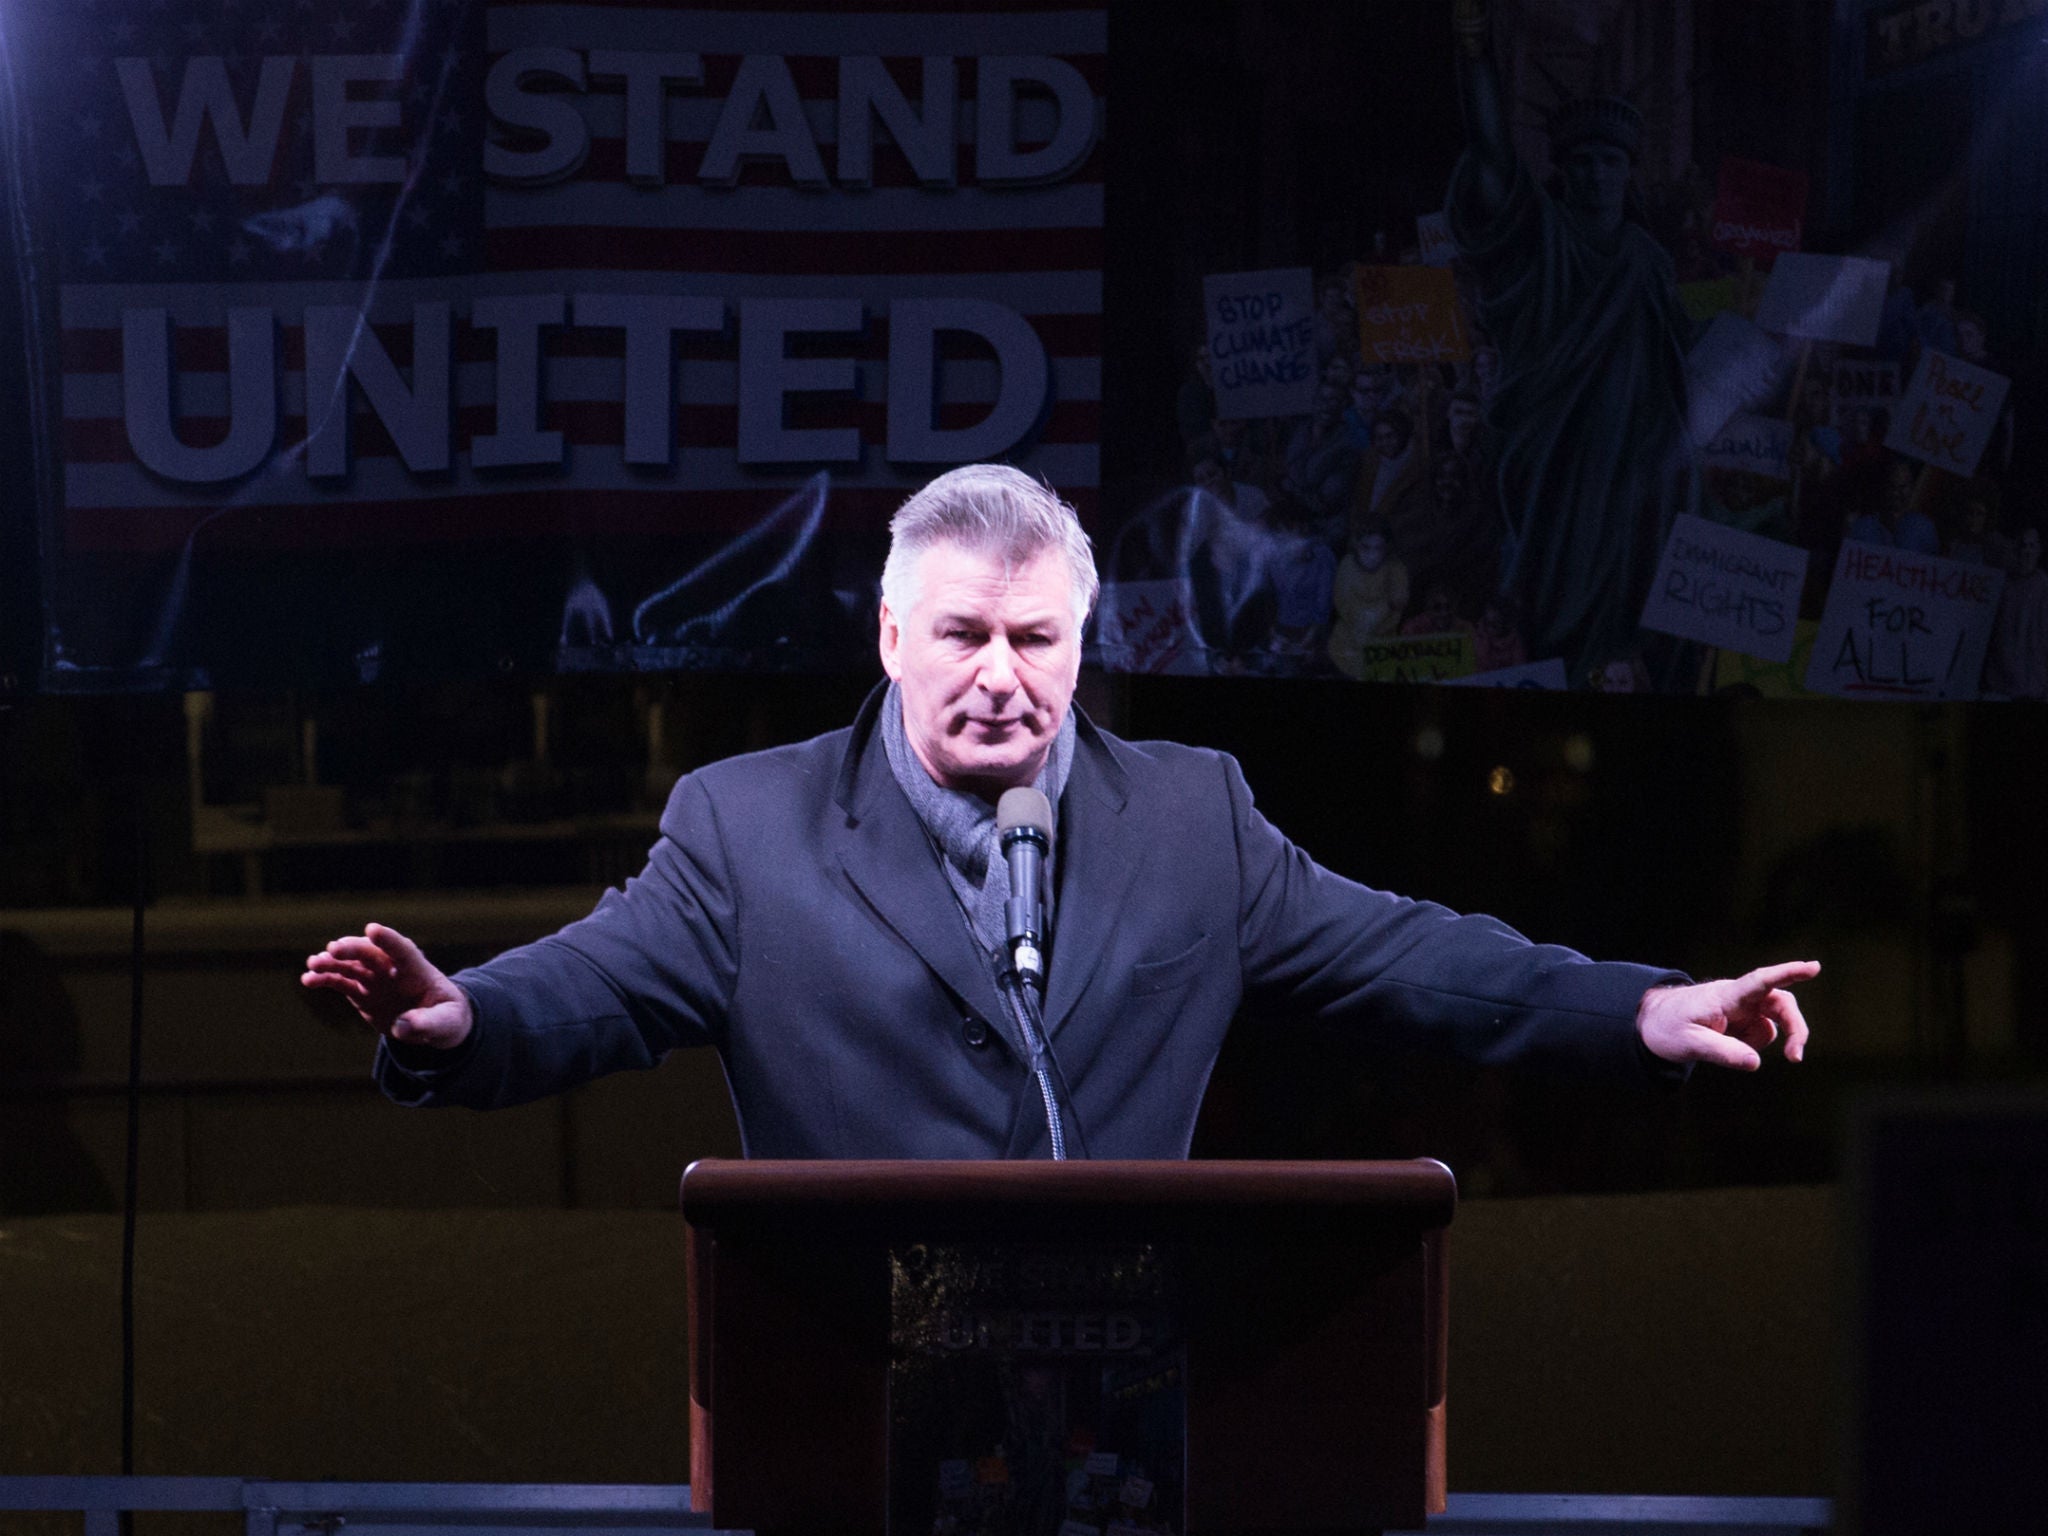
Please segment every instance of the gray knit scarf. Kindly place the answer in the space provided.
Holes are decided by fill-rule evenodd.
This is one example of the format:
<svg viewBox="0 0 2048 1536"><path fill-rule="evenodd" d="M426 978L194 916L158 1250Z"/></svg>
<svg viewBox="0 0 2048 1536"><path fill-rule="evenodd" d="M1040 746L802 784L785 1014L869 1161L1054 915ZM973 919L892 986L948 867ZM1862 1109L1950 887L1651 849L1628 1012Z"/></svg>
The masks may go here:
<svg viewBox="0 0 2048 1536"><path fill-rule="evenodd" d="M1007 872L997 850L995 808L976 795L946 788L935 782L911 748L904 725L900 687L892 682L882 706L880 724L885 750L891 769L933 842L950 885L973 932L986 951L994 951L1003 943ZM1075 737L1074 715L1068 710L1035 784L1056 810L1071 767ZM1050 918L1052 861L1047 860L1047 913Z"/></svg>

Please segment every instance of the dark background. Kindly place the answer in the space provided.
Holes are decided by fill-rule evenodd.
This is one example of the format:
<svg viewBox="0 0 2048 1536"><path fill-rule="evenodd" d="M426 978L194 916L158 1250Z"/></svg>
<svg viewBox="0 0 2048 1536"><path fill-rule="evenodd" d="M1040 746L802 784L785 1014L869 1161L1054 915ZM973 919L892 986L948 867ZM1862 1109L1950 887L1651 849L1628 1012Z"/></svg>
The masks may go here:
<svg viewBox="0 0 2048 1536"><path fill-rule="evenodd" d="M117 1464L119 1218L122 1181L133 901L143 900L139 1471L292 1476L675 1481L687 1476L675 1175L690 1158L738 1150L718 1065L701 1053L499 1115L403 1114L368 1082L370 1040L301 997L295 978L307 950L371 919L405 926L451 970L565 922L637 867L676 772L845 724L879 672L867 641L846 649L843 672L552 677L469 662L346 689L311 679L203 695L49 696L32 691L39 624L32 518L0 518L0 1215L12 1263L0 1272L0 1472L110 1472ZM1835 1489L1842 1205L1844 1118L1867 1090L1912 1085L1961 1106L1985 1083L2040 1082L2048 1065L2048 1012L2035 956L2048 929L2048 708L1550 694L1272 679L1163 679L1084 673L1080 702L1108 729L1235 752L1266 814L1327 866L1375 885L1497 915L1535 937L1708 975L1816 956L1810 1062L1750 1076L1701 1072L1681 1095L1483 1073L1263 1020L1236 1032L1213 1081L1196 1142L1201 1156L1438 1156L1469 1199L1454 1234L1453 1487L1777 1494ZM1437 200L1457 142L1445 5L1251 6L1205 0L1159 24L1132 6L1113 11L1103 505L1130 508L1180 479L1174 410L1203 272L1353 260ZM1843 249L1910 213L1912 281L1957 268L1966 187L1948 175L1968 89L1913 77L1841 121L1828 110L1828 4L1699 4L1700 130L1729 151L1813 168L1812 248ZM31 421L0 411L0 461L25 474ZM0 305L0 371L24 357L20 310ZM1895 179L1850 176L1844 153L1893 168ZM2000 335L2039 347L2015 303ZM2022 419L2022 468L2048 443Z"/></svg>

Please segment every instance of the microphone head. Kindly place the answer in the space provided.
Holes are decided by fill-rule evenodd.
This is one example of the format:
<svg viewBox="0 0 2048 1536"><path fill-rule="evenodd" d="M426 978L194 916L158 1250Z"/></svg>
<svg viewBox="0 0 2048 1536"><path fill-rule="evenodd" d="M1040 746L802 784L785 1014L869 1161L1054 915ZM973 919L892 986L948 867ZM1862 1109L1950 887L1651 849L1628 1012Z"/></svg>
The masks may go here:
<svg viewBox="0 0 2048 1536"><path fill-rule="evenodd" d="M1045 794L1036 788L1020 786L1004 791L997 804L997 827L1000 839L1007 841L1013 833L1036 834L1049 846L1052 838L1053 816L1051 804Z"/></svg>

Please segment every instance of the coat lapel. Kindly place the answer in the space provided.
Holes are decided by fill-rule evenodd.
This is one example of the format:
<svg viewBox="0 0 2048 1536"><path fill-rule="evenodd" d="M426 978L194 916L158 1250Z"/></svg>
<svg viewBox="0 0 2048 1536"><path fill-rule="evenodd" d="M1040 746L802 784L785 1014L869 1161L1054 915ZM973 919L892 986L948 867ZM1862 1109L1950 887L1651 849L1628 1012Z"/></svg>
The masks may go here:
<svg viewBox="0 0 2048 1536"><path fill-rule="evenodd" d="M1126 843L1127 776L1110 748L1086 718L1077 714L1078 736L1074 760L1059 814L1059 891L1050 950L1045 1018L1048 1037L1054 1039L1104 960L1139 862Z"/></svg>
<svg viewBox="0 0 2048 1536"><path fill-rule="evenodd" d="M1026 1056L1014 1023L998 994L991 966L979 952L923 826L889 768L875 722L886 687L869 697L855 723L834 798L847 815L839 842L839 861L861 896L963 1003L988 1022L1020 1056Z"/></svg>

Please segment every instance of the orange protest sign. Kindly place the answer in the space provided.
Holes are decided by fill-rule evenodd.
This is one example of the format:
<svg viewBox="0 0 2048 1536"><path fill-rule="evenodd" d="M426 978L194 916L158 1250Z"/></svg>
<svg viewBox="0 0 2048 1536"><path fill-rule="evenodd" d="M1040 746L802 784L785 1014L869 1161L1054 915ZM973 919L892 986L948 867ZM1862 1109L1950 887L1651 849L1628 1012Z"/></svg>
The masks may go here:
<svg viewBox="0 0 2048 1536"><path fill-rule="evenodd" d="M1471 348L1461 316L1453 275L1447 268L1423 266L1361 266L1355 270L1354 288L1362 357L1369 363L1388 364L1456 362L1470 359Z"/></svg>

